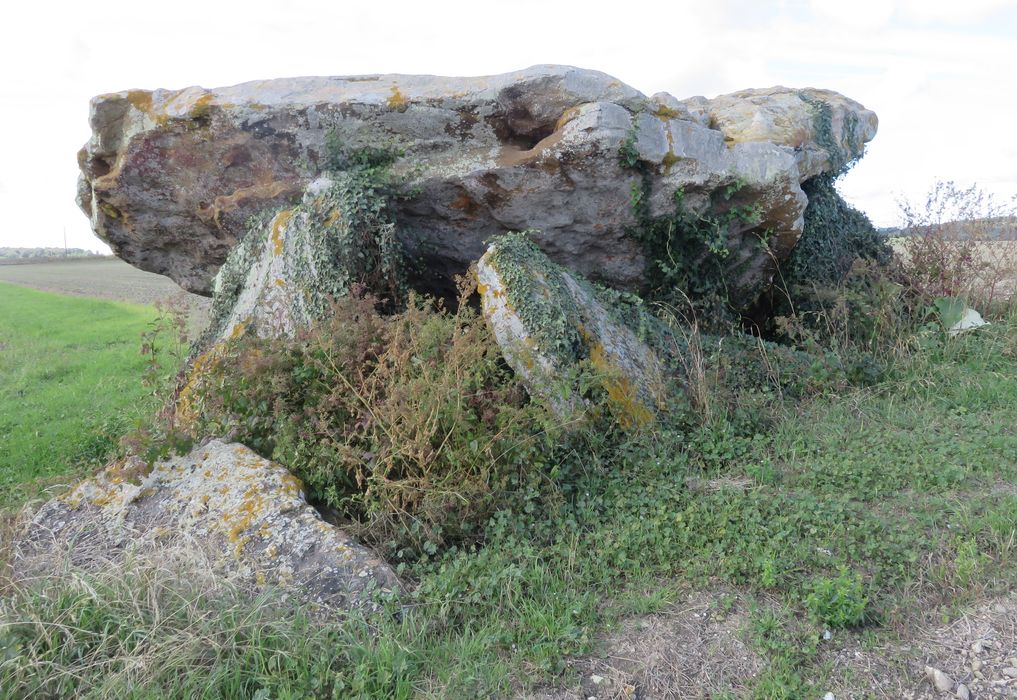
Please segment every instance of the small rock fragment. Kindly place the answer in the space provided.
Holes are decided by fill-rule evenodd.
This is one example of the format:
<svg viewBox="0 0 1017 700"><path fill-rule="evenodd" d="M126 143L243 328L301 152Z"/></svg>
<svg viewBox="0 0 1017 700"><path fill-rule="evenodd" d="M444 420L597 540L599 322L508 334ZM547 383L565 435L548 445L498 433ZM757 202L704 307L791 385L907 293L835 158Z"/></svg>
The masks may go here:
<svg viewBox="0 0 1017 700"><path fill-rule="evenodd" d="M1006 667L1002 669L1002 673L1006 676L1012 678L1017 678L1017 667Z"/></svg>
<svg viewBox="0 0 1017 700"><path fill-rule="evenodd" d="M590 679L595 685L599 685L604 681L604 677L594 674L592 675L591 675Z"/></svg>
<svg viewBox="0 0 1017 700"><path fill-rule="evenodd" d="M941 692L948 692L953 689L954 683L952 679L947 674L940 670L927 665L925 668L926 674L935 688Z"/></svg>
<svg viewBox="0 0 1017 700"><path fill-rule="evenodd" d="M956 697L962 700L970 700L970 693L966 685L962 684L959 684L956 689L955 693Z"/></svg>

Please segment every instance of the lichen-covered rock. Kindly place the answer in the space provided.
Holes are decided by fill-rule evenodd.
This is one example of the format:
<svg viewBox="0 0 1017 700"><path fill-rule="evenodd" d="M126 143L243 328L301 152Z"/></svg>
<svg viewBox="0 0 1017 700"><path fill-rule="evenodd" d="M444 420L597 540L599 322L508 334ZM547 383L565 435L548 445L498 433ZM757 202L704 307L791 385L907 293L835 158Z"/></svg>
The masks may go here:
<svg viewBox="0 0 1017 700"><path fill-rule="evenodd" d="M591 279L620 289L639 290L646 285L646 245L630 233L637 222L632 203L633 188L648 185L648 215L665 215L673 209L675 191L682 190L685 204L698 213L716 205L718 192L736 192L730 205L752 205L759 216L727 226L731 298L747 304L765 287L800 235L806 200L799 183L857 156L875 133L876 116L857 103L827 91L776 88L681 101L662 93L649 98L604 73L563 66L537 66L518 72L479 78L389 75L279 79L215 89L135 90L99 96L91 102L92 138L79 155L82 173L78 199L97 233L122 258L139 267L168 275L189 290L209 294L215 273L241 237L252 214L270 217L299 202L306 187L327 169L326 137L331 132L363 143L386 144L402 153L392 169L404 178L408 197L397 202L395 216L406 252L419 266L411 282L422 291L442 293L483 252L489 237L512 230L537 229L534 240L551 259ZM618 157L628 143L627 159Z"/></svg>
<svg viewBox="0 0 1017 700"><path fill-rule="evenodd" d="M14 566L21 576L44 574L31 568L40 560L39 555L58 545L71 546L70 557L86 558L98 548L108 557L136 546L173 545L183 533L209 547L222 576L252 588L276 586L293 592L299 598L335 609L375 608L376 594L396 590L401 586L394 572L372 552L326 521L305 501L300 481L279 465L262 458L244 446L213 440L183 456L158 462L150 469L136 457L117 463L40 508L17 543Z"/></svg>
<svg viewBox="0 0 1017 700"><path fill-rule="evenodd" d="M252 332L262 337L290 336L320 318L331 300L348 294L354 286L374 280L374 285L394 292L400 284L399 253L392 222L385 217L384 204L373 200L363 181L364 175L355 171L339 171L321 177L309 184L299 205L280 209L270 218L255 222L249 234L236 246L216 276L210 325L199 344L203 348Z"/></svg>
<svg viewBox="0 0 1017 700"><path fill-rule="evenodd" d="M484 314L508 363L524 381L531 394L545 401L559 416L568 417L583 409L577 374L584 363L598 374L616 414L626 424L634 426L649 424L658 411L666 409L670 379L666 364L667 344L674 341L665 327L644 311L625 309L608 295L550 260L523 234L509 234L494 241L477 265L478 286ZM642 335L652 336L655 348L640 338L639 323L644 324Z"/></svg>

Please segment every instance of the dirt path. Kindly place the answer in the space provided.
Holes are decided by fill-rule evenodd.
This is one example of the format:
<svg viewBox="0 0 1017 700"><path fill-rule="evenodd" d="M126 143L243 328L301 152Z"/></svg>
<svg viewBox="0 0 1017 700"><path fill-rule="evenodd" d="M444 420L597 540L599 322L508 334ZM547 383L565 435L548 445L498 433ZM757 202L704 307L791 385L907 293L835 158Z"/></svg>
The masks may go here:
<svg viewBox="0 0 1017 700"><path fill-rule="evenodd" d="M628 619L616 630L600 639L596 653L568 662L580 681L571 687L552 688L527 696L528 700L666 700L744 697L766 664L751 643L749 599L734 590L695 593L657 614ZM835 631L821 646L815 667L829 669L828 681L812 697L828 700L1000 700L1017 697L1017 595L1012 594L983 601L953 613L948 621L933 625L915 620L901 634L867 635L862 631ZM767 601L755 601L766 608Z"/></svg>

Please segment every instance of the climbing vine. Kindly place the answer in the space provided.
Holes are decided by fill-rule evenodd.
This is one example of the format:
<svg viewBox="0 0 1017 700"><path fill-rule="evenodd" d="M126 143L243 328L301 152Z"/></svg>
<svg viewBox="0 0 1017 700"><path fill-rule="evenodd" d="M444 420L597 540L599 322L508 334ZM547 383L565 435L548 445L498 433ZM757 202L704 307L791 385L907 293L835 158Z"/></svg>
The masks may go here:
<svg viewBox="0 0 1017 700"><path fill-rule="evenodd" d="M888 264L893 255L889 245L876 230L866 215L846 202L836 190L835 182L849 170L859 157L851 158L839 143L860 144L857 115L849 111L845 114L841 141L833 136L832 108L826 101L800 91L798 97L808 104L812 113L812 128L814 141L827 152L830 160L830 170L801 184L809 202L805 211L803 232L791 255L782 267L782 277L790 293L800 293L804 289L835 285L843 280L857 259L869 260L881 265Z"/></svg>
<svg viewBox="0 0 1017 700"><path fill-rule="evenodd" d="M636 146L638 134L634 126L619 148L619 161L625 168L637 171L641 178L632 185L630 201L636 223L627 233L640 243L648 262L649 291L647 296L650 301L685 309L690 301L697 316L726 324L734 320L735 316L731 309L727 279L731 271L728 237L733 228L755 227L761 222L762 215L758 205L739 205L736 197L746 184L738 179L710 193L709 204L704 211L697 211L687 204L684 188L678 188L672 195L673 211L661 216L651 216L650 201L653 180L651 166L640 159Z"/></svg>
<svg viewBox="0 0 1017 700"><path fill-rule="evenodd" d="M789 290L794 293L801 288L823 287L840 283L850 270L855 260L860 258L886 266L892 258L892 250L865 214L848 204L835 189L838 173L828 173L809 179L802 186L808 198L803 232L791 255L782 267L782 277Z"/></svg>
<svg viewBox="0 0 1017 700"><path fill-rule="evenodd" d="M548 259L530 238L536 231L528 230L522 232L505 234L498 238L491 255L491 262L502 279L504 291L510 306L529 331L540 353L552 357L560 364L567 365L583 358L583 343L578 329L582 324L582 315L562 277L562 269Z"/></svg>

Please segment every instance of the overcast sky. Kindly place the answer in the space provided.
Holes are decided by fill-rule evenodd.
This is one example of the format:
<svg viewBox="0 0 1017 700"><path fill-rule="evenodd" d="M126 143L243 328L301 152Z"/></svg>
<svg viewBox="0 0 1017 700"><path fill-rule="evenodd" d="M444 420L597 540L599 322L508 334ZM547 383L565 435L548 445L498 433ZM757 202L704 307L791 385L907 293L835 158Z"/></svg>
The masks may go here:
<svg viewBox="0 0 1017 700"><path fill-rule="evenodd" d="M77 149L88 139L87 104L91 95L132 88L216 87L260 78L393 72L467 76L500 73L540 63L570 64L608 72L647 94L664 90L680 98L775 85L831 88L859 101L879 114L880 130L865 159L841 181L841 192L879 225L897 224L897 197L920 197L936 178L979 184L1003 197L1017 194L1017 0L729 0L596 2L456 0L379 1L307 0L225 2L178 0L163 3L97 0L71 3L32 2L6 6L0 37L0 122L3 150L0 172L0 246L60 246L65 228L69 246L105 250L74 203Z"/></svg>

